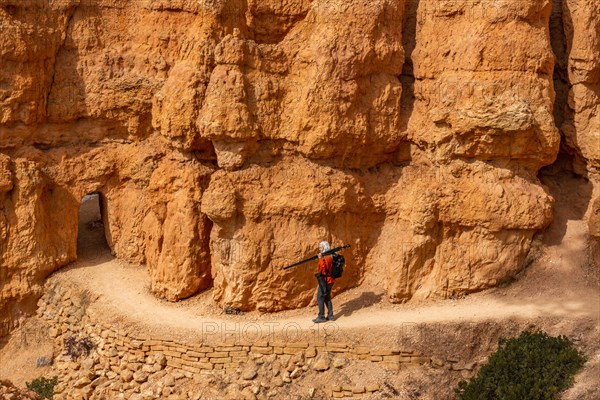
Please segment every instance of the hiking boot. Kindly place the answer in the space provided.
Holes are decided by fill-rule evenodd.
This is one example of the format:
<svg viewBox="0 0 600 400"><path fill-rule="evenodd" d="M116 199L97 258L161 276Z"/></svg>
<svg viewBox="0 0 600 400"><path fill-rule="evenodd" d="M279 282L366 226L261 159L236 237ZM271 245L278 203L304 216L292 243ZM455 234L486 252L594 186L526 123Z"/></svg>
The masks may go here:
<svg viewBox="0 0 600 400"><path fill-rule="evenodd" d="M335 321L335 317L332 315L331 315L327 317L327 320L330 321Z"/></svg>
<svg viewBox="0 0 600 400"><path fill-rule="evenodd" d="M329 320L323 317L318 317L312 321L315 323L321 323L326 322Z"/></svg>

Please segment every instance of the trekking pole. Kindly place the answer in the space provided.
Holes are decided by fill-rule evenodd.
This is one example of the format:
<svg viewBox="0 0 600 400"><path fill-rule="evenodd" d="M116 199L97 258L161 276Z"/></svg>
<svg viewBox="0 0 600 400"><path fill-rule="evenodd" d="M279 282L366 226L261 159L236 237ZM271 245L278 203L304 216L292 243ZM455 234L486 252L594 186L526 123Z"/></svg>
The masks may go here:
<svg viewBox="0 0 600 400"><path fill-rule="evenodd" d="M308 262L318 259L319 255L317 255L306 259L287 266L282 268L284 269L282 270L286 270L302 264ZM322 253L321 255L324 256L330 255L337 252L350 247L350 244L346 244L341 246L334 248Z"/></svg>

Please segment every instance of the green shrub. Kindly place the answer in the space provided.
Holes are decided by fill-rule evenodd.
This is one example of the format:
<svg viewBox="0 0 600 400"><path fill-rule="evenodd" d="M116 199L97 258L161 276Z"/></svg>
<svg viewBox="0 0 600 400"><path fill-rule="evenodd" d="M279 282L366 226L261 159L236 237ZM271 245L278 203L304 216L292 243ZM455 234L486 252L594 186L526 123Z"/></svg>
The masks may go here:
<svg viewBox="0 0 600 400"><path fill-rule="evenodd" d="M510 339L500 338L498 350L490 356L488 363L482 367L476 376L471 378L469 382L461 381L455 391L459 400L551 400L558 398L559 393L572 385L574 374L585 364L585 356L577 350L565 336L552 337L543 332L523 332L519 337Z"/></svg>
<svg viewBox="0 0 600 400"><path fill-rule="evenodd" d="M32 382L27 382L26 385L28 389L33 391L37 393L41 397L47 399L52 399L54 394L54 388L58 382L57 377L54 377L50 379L42 377L33 380Z"/></svg>

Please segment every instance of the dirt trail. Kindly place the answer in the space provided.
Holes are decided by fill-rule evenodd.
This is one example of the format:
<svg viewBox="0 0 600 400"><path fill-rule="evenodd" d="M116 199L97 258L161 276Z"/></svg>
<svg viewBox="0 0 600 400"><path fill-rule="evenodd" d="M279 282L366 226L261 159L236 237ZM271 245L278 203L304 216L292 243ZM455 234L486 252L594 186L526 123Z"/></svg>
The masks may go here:
<svg viewBox="0 0 600 400"><path fill-rule="evenodd" d="M151 337L180 340L186 343L219 340L232 332L237 335L250 325L251 336L258 329L262 339L271 334L277 339L295 340L299 328L302 340L314 338L378 346L405 344L414 348L434 349L441 354L446 350L467 359L491 352L497 340L496 334L515 334L530 325L555 335L568 334L590 355L589 365L576 379L576 385L565 395L564 400L591 398L580 393L592 393L597 385L595 377L600 369L600 351L597 338L600 331L600 268L588 262L586 244L587 229L583 217L589 200L584 194L590 192L581 181L560 178L543 181L557 200L558 205L554 221L544 235L537 258L514 283L459 299L405 304L390 304L380 288L363 286L336 296L334 302L337 321L318 325L311 322L316 310L315 306L273 314L251 312L236 316L226 315L212 299L212 291L207 291L184 301L173 303L157 299L149 290L149 280L145 268L115 259L106 244L102 225L94 222L100 219L99 206L90 200L82 205L78 246L78 261L52 275L49 281L76 286L92 294L88 312L93 316L92 320L122 328L136 336L143 334ZM23 387L27 381L51 372L49 366L38 368L36 364L40 356L52 357L57 352L45 333L48 327L40 319L32 318L12 334L7 346L0 347L0 377L8 378Z"/></svg>
<svg viewBox="0 0 600 400"><path fill-rule="evenodd" d="M393 326L415 323L456 322L476 322L489 320L522 319L530 320L540 317L559 317L569 319L589 318L597 324L600 320L600 292L582 264L586 262L586 227L581 214L566 211L558 212L555 221L545 236L542 253L518 281L509 286L467 296L462 299L399 305L387 303L381 290L363 287L343 293L333 300L337 316L336 329L347 330L358 328ZM83 203L80 228L79 261L53 275L53 280L71 282L99 296L90 309L100 318L109 321L126 322L160 334L172 332L214 330L228 324L250 322L276 329L290 323L303 329L310 329L315 326L311 321L315 313L315 307L272 314L249 313L239 316L226 316L212 300L210 291L177 303L171 303L157 299L150 293L148 277L144 267L132 265L113 258L105 243L102 227L90 223L99 219L98 209L93 200Z"/></svg>

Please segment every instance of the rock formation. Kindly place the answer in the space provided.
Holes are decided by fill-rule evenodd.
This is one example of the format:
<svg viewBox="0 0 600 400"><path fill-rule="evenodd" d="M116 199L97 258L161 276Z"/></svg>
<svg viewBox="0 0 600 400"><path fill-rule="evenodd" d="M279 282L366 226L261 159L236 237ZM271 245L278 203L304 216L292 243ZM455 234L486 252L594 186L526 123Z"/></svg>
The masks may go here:
<svg viewBox="0 0 600 400"><path fill-rule="evenodd" d="M0 380L0 395L5 399L31 400L37 400L42 399L36 393L30 390L26 390L17 388L12 382L5 380Z"/></svg>
<svg viewBox="0 0 600 400"><path fill-rule="evenodd" d="M155 294L174 301L211 287L218 303L245 309L278 310L308 305L315 287L310 267L281 271L281 266L315 252L319 240L351 244L346 275L334 288L339 291L364 283L384 286L393 301L458 295L488 288L514 276L523 267L533 236L551 222L553 200L537 179L538 169L555 161L561 139L555 123L554 59L550 35L551 0L507 2L492 10L477 2L426 0L285 1L195 0L67 0L0 0L0 301L1 336L35 305L45 276L76 259L78 207L84 194L100 192L107 239L114 256L147 265ZM565 1L562 7L574 16L564 20L566 36L584 47L568 46L569 100L562 127L567 145L592 175L598 172L598 70L599 16L596 1Z"/></svg>
<svg viewBox="0 0 600 400"><path fill-rule="evenodd" d="M563 53L563 62L567 70L566 78L568 85L568 91L561 128L565 141L565 149L575 155L574 164L574 170L579 174L587 177L594 184L594 191L591 203L589 221L590 234L600 240L600 3L590 0L582 1L566 0L562 2L562 16L565 42L565 53Z"/></svg>

